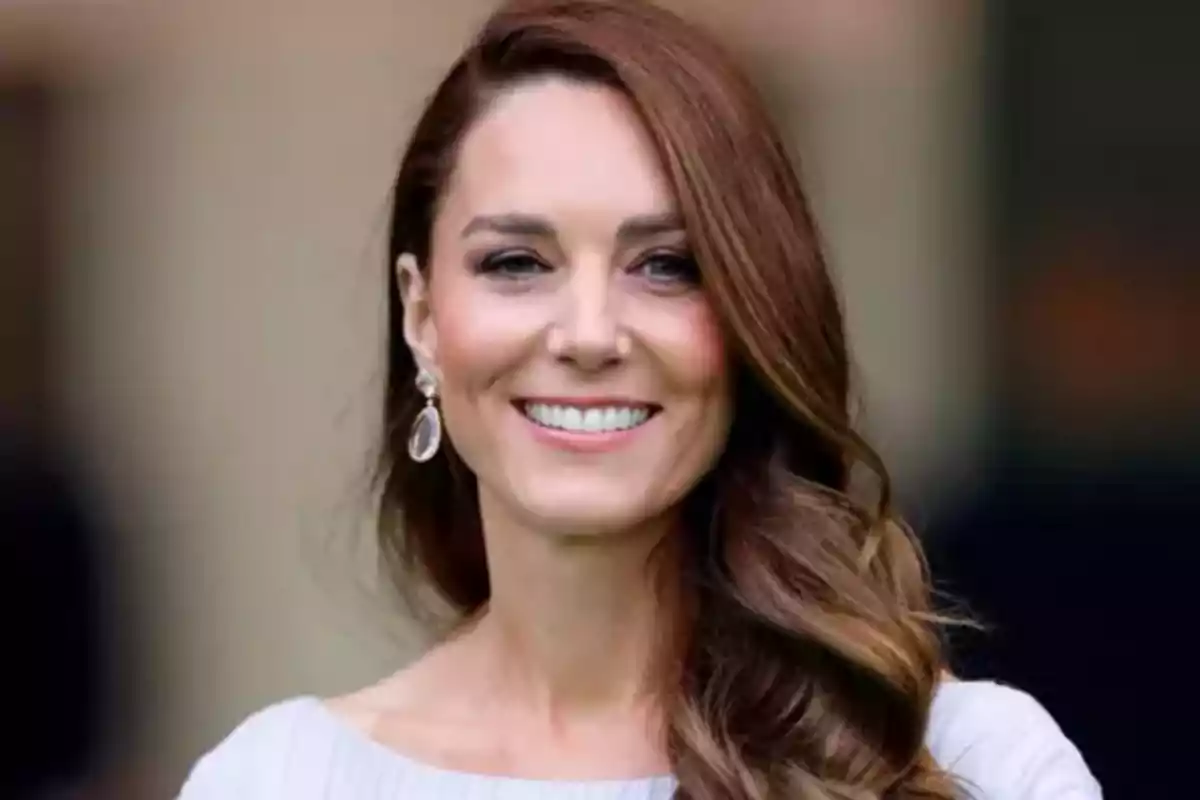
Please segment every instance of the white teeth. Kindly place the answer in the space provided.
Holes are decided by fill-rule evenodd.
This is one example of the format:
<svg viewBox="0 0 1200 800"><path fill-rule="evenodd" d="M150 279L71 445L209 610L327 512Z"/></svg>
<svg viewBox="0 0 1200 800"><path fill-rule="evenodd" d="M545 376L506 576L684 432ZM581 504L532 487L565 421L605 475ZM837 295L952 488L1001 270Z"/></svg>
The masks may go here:
<svg viewBox="0 0 1200 800"><path fill-rule="evenodd" d="M602 433L629 429L642 424L650 417L650 410L646 407L615 406L611 407L589 407L585 408L534 403L527 403L522 407L526 416L541 425L573 432L592 433Z"/></svg>

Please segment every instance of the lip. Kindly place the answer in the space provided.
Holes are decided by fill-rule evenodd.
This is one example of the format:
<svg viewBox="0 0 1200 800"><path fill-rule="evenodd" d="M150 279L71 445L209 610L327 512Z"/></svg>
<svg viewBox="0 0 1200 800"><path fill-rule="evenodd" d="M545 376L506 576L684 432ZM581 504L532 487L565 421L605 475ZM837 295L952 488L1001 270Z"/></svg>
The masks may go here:
<svg viewBox="0 0 1200 800"><path fill-rule="evenodd" d="M563 397L531 396L516 399L512 402L513 410L528 427L536 440L558 449L582 453L601 453L616 450L628 445L641 435L662 409L661 405L619 397ZM523 406L530 403L567 406L582 408L602 407L629 408L650 408L650 416L638 426L624 430L601 432L586 432L570 431L542 426L524 414Z"/></svg>
<svg viewBox="0 0 1200 800"><path fill-rule="evenodd" d="M632 399L627 397L605 396L574 397L568 396L522 396L514 399L513 403L519 408L523 405L532 403L549 405L572 406L583 408L601 407L634 408L642 407L651 409L652 414L661 410L661 406L653 403Z"/></svg>

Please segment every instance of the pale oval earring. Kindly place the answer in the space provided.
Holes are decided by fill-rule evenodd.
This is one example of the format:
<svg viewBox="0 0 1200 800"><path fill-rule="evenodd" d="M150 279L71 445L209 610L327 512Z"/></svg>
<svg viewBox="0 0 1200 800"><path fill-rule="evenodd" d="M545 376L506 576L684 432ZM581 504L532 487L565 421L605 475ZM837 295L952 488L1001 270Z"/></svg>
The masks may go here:
<svg viewBox="0 0 1200 800"><path fill-rule="evenodd" d="M408 444L408 454L414 462L423 463L432 459L439 450L442 436L442 421L435 400L437 393L436 379L426 370L422 368L418 372L416 379L417 388L425 398L426 404L416 417L411 428Z"/></svg>

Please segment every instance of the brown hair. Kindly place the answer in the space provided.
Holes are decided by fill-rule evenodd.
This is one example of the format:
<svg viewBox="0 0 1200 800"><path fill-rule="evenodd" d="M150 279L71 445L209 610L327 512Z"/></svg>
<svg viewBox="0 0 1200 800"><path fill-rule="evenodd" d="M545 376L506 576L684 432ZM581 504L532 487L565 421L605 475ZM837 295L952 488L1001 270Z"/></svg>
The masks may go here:
<svg viewBox="0 0 1200 800"><path fill-rule="evenodd" d="M880 459L852 428L849 369L839 300L822 256L818 232L790 160L758 94L723 51L706 36L666 10L634 0L516 0L496 12L438 88L418 123L396 179L388 264L389 358L379 535L382 551L401 585L416 575L465 616L480 609L490 595L474 478L446 440L434 461L413 466L406 457L406 434L423 401L413 387L415 366L402 334L402 309L392 265L404 251L429 264L432 222L461 138L497 90L548 73L613 87L627 97L647 127L674 189L711 303L724 327L736 370L735 414L728 445L713 470L685 501L684 585L694 604L674 697L668 698L669 748L681 798L952 798L957 790L923 747L928 713L944 665L924 561L917 541L891 510L888 476ZM872 497L855 499L851 476L876 488Z"/></svg>

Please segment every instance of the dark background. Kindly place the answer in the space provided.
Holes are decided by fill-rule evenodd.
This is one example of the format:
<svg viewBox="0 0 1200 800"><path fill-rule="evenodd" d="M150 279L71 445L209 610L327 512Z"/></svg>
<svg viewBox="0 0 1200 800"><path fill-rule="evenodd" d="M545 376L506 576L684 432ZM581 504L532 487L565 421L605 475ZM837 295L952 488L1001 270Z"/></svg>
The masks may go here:
<svg viewBox="0 0 1200 800"><path fill-rule="evenodd" d="M998 401L988 440L988 479L976 496L962 499L930 532L932 559L945 587L964 599L990 628L986 636L959 636L961 669L968 674L999 677L1032 692L1045 704L1086 756L1109 798L1193 796L1197 792L1190 764L1197 742L1194 644L1200 496L1200 395L1197 391L1200 337L1200 61L1195 13L1109 2L1011 0L989 6L988 123L992 309L992 396Z"/></svg>

